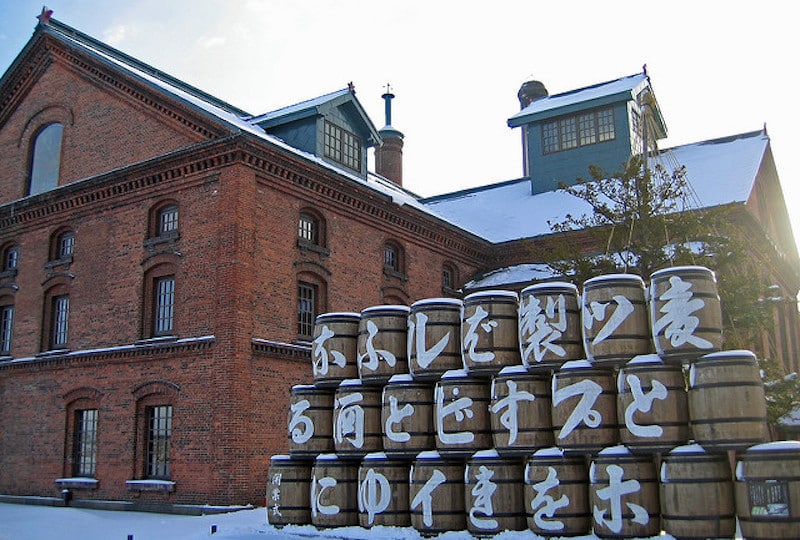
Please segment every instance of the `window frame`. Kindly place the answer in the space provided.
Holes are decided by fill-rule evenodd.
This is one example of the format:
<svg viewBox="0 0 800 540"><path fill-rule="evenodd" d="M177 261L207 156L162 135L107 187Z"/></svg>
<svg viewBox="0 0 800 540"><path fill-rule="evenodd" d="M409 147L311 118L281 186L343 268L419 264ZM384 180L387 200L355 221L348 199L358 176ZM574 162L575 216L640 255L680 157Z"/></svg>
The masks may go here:
<svg viewBox="0 0 800 540"><path fill-rule="evenodd" d="M62 152L63 148L64 124L60 122L50 122L40 127L31 137L26 196L36 195L50 191L58 187L59 183ZM49 175L37 179L37 173L42 171L55 175L54 179ZM57 126L58 131L57 135L52 135L53 140L46 140ZM44 144L50 144L53 148L47 148ZM48 164L48 160L54 162Z"/></svg>
<svg viewBox="0 0 800 540"><path fill-rule="evenodd" d="M360 174L363 169L363 144L360 137L354 133L326 119L324 120L323 137L323 155L328 158Z"/></svg>
<svg viewBox="0 0 800 540"><path fill-rule="evenodd" d="M145 423L144 452L144 463L143 478L151 480L171 480L171 456L170 456L174 414L173 405L168 403L159 403L161 404L145 405L144 410Z"/></svg>
<svg viewBox="0 0 800 540"><path fill-rule="evenodd" d="M175 299L176 287L174 274L169 274L161 276L154 277L152 289L153 294L152 313L152 322L151 335L154 337L161 337L174 335L175 311Z"/></svg>
<svg viewBox="0 0 800 540"><path fill-rule="evenodd" d="M52 295L49 301L50 305L49 312L50 325L49 329L48 346L49 350L67 349L69 335L70 297L68 293Z"/></svg>
<svg viewBox="0 0 800 540"><path fill-rule="evenodd" d="M301 211L299 215L298 224L298 240L302 243L318 246L320 245L320 220L315 216L305 211Z"/></svg>
<svg viewBox="0 0 800 540"><path fill-rule="evenodd" d="M155 236L159 237L176 236L179 232L179 221L180 217L178 203L169 203L159 207L156 211L155 220Z"/></svg>
<svg viewBox="0 0 800 540"><path fill-rule="evenodd" d="M2 265L0 268L0 273L5 274L16 274L19 267L20 251L19 244L12 243L3 247L2 252Z"/></svg>
<svg viewBox="0 0 800 540"><path fill-rule="evenodd" d="M560 116L541 122L541 144L542 154L546 155L615 140L617 131L616 124L615 110L613 106L604 106L572 114Z"/></svg>
<svg viewBox="0 0 800 540"><path fill-rule="evenodd" d="M71 473L73 477L86 478L95 478L97 463L97 442L99 415L99 409L95 408L77 408L73 410L73 431L71 461L72 468ZM87 423L86 415L90 417Z"/></svg>
<svg viewBox="0 0 800 540"><path fill-rule="evenodd" d="M314 327L316 316L320 313L319 308L319 285L308 281L299 280L297 286L297 334L300 339L313 339ZM303 309L304 306L310 304L310 309Z"/></svg>
<svg viewBox="0 0 800 540"><path fill-rule="evenodd" d="M0 303L0 356L10 356L12 351L15 308L14 303Z"/></svg>

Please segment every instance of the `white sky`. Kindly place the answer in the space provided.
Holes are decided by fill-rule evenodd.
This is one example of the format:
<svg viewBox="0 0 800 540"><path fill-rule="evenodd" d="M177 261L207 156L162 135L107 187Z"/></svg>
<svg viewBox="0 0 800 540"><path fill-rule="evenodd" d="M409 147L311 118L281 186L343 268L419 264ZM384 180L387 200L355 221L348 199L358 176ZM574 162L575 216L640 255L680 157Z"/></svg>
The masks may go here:
<svg viewBox="0 0 800 540"><path fill-rule="evenodd" d="M54 17L255 115L344 87L353 80L359 99L379 129L384 123L382 94L388 81L394 89L393 126L405 133L404 185L421 196L428 196L522 176L520 132L505 123L520 108L515 93L526 79L540 79L553 94L635 73L646 64L670 134L662 148L761 129L766 122L795 233L800 239L800 161L791 157L800 142L800 109L795 104L797 72L794 59L799 47L794 4L780 0L740 3L711 0L675 0L656 2L610 0L465 2L461 0L410 0L386 2L371 0L136 0L48 0ZM0 72L8 67L33 32L42 1L0 0Z"/></svg>

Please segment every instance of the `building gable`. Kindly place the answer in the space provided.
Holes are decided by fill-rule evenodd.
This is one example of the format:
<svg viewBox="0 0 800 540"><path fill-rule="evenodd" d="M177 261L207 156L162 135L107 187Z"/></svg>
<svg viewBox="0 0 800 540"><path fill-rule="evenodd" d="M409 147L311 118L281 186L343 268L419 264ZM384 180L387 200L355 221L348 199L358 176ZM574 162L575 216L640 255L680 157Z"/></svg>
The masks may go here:
<svg viewBox="0 0 800 540"><path fill-rule="evenodd" d="M230 127L201 114L137 77L108 53L91 47L91 43L66 34L66 26L51 20L48 25L40 24L29 42L0 81L0 203L8 202L134 163L144 161L181 148L219 137L231 132ZM50 125L60 125L59 152L51 152L58 160L54 179L42 189L30 189L35 162L43 152L35 152L39 135Z"/></svg>

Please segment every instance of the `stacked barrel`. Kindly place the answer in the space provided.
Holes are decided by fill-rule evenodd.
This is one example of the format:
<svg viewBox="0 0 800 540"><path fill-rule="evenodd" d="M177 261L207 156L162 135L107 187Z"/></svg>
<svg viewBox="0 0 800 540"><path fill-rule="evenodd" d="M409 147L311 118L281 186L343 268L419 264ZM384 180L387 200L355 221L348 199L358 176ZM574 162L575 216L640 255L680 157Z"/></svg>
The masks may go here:
<svg viewBox="0 0 800 540"><path fill-rule="evenodd" d="M641 277L625 274L601 276L584 282L582 293L569 282L530 285L520 293L495 290L470 294L462 300L432 297L407 306L375 306L358 313L329 313L317 317L312 352L314 383L292 387L289 417L289 455L271 458L268 493L268 521L277 526L309 523L319 527L392 525L413 527L424 536L465 529L477 537L527 528L544 537L590 534L608 538L648 537L664 531L678 538L734 537L737 511L745 538L798 538L800 499L796 468L775 466L772 461L800 462L800 443L761 444L767 437L765 399L755 356L748 351L722 351L721 311L714 272L702 267L675 267L653 273L648 288ZM729 452L742 452L734 484L729 463Z"/></svg>

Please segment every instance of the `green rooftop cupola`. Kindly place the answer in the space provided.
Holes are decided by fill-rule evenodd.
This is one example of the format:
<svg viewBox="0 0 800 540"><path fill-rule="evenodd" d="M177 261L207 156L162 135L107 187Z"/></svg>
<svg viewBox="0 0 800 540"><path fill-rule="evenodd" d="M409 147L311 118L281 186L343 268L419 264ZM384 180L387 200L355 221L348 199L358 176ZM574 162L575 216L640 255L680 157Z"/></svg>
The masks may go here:
<svg viewBox="0 0 800 540"><path fill-rule="evenodd" d="M573 184L580 178L587 178L590 165L598 166L610 173L619 170L625 162L645 149L656 149L658 140L666 137L666 127L650 83L647 73L643 71L634 75L550 96L540 81L530 81L523 84L518 94L522 109L508 120L509 127L522 127L524 175L530 178L532 194L556 190L560 183Z"/></svg>
<svg viewBox="0 0 800 540"><path fill-rule="evenodd" d="M375 151L375 169L378 174L402 186L402 163L403 133L393 127L392 122L392 101L395 97L390 85L387 82L386 91L382 96L384 100L385 110L385 126L378 131L383 142Z"/></svg>

